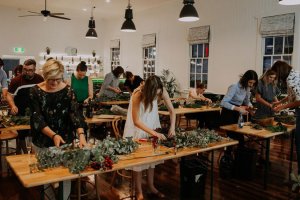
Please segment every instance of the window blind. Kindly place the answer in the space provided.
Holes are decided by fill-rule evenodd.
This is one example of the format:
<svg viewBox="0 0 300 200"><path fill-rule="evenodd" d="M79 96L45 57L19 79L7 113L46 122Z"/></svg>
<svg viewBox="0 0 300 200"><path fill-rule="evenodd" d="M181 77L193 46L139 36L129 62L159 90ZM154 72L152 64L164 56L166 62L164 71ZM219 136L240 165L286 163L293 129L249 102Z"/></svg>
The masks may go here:
<svg viewBox="0 0 300 200"><path fill-rule="evenodd" d="M147 47L156 46L156 34L154 33L150 34L143 35L142 43L142 47Z"/></svg>
<svg viewBox="0 0 300 200"><path fill-rule="evenodd" d="M206 26L194 27L189 29L189 31L188 40L190 44L191 44L208 43L209 41L210 30L210 26L208 25Z"/></svg>
<svg viewBox="0 0 300 200"><path fill-rule="evenodd" d="M271 36L288 35L293 35L294 33L294 27L295 17L295 13L289 13L287 14L279 15L264 17L262 18L260 26L260 32L263 37Z"/></svg>
<svg viewBox="0 0 300 200"><path fill-rule="evenodd" d="M120 48L120 39L114 39L116 40L111 40L110 43L110 48Z"/></svg>

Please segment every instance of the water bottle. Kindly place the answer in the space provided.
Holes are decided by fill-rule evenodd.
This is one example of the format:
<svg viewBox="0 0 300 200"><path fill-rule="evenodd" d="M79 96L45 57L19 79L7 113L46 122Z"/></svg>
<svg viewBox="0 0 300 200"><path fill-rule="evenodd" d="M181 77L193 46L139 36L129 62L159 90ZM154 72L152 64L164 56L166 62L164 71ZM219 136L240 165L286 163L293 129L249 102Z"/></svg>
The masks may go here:
<svg viewBox="0 0 300 200"><path fill-rule="evenodd" d="M93 100L89 99L88 104L86 110L86 117L88 118L92 118L93 116L93 106L92 101Z"/></svg>
<svg viewBox="0 0 300 200"><path fill-rule="evenodd" d="M240 113L238 120L238 126L239 128L243 128L244 124L244 121L242 113Z"/></svg>

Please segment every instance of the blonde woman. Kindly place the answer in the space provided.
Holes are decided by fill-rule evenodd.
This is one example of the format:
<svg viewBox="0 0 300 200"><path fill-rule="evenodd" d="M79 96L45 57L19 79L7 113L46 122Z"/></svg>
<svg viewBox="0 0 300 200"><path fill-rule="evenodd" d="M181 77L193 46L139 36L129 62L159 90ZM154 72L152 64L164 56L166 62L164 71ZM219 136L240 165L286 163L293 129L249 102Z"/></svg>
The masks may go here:
<svg viewBox="0 0 300 200"><path fill-rule="evenodd" d="M280 92L278 87L276 85L276 72L272 70L268 69L263 75L258 82L257 90L255 96L257 104L257 109L255 113L255 117L264 117L273 116L274 114L273 108L278 102L277 96Z"/></svg>
<svg viewBox="0 0 300 200"><path fill-rule="evenodd" d="M64 67L59 61L53 60L49 60L44 65L42 69L45 81L42 82L31 88L30 93L31 124L32 140L35 150L38 152L40 148L45 148L53 146L57 146L58 147L65 143L72 143L74 136L79 137L79 146L82 147L86 145L86 141L83 128L85 124L82 115L78 110L78 105L74 93L68 85L63 80ZM70 192L70 181L66 181L64 184L64 199L68 199ZM45 191L45 192L48 197L53 195L50 189ZM72 134L76 131L76 135Z"/></svg>

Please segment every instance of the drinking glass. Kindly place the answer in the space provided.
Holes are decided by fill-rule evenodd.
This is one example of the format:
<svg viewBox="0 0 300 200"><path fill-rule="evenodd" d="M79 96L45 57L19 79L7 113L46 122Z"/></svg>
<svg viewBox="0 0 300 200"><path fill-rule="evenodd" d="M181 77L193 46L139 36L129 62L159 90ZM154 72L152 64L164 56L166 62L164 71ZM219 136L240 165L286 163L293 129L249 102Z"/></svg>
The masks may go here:
<svg viewBox="0 0 300 200"><path fill-rule="evenodd" d="M158 153L159 145L159 141L158 137L155 136L151 138L152 147L153 149L153 153L156 154Z"/></svg>

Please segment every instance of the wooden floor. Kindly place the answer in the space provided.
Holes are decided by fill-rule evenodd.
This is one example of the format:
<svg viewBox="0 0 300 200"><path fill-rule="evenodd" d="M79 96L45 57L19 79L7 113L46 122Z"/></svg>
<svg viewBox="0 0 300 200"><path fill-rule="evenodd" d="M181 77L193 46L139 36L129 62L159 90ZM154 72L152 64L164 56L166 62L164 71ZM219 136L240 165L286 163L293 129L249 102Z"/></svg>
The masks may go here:
<svg viewBox="0 0 300 200"><path fill-rule="evenodd" d="M300 194L291 192L291 185L288 179L290 143L290 139L287 135L274 138L271 142L270 161L271 161L269 178L268 189L264 191L263 184L263 166L257 165L256 169L256 175L254 179L250 181L241 180L233 178L229 180L224 180L219 177L218 159L220 154L217 150L215 153L214 164L214 186L213 199L220 200L279 200L300 199ZM165 199L174 200L180 199L180 169L179 160L170 160L161 165L156 168L155 183L158 189L168 197ZM23 188L17 178L12 174L7 174L5 167L2 171L2 176L0 180L0 200L25 200L40 199L40 195L41 187L38 187L29 189ZM125 179L118 179L114 187L110 188L110 181L113 173L108 173L98 177L100 184L99 183L101 198L102 199L114 200L123 198L129 195L129 181ZM210 169L209 167L206 181L205 190L203 198L199 197L196 199L210 199ZM145 195L144 194L145 199L152 200L158 199L147 194L146 182L143 186ZM88 188L91 193L86 199L96 199L95 190L89 187ZM293 162L294 172L296 168L296 162ZM94 177L89 177L93 181ZM185 197L181 199L189 199Z"/></svg>

